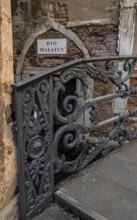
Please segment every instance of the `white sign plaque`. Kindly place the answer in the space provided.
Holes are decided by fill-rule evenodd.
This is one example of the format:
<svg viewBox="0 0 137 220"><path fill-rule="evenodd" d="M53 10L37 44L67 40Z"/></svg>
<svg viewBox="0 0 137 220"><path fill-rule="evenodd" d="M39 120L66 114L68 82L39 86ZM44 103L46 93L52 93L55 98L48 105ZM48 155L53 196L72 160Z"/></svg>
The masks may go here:
<svg viewBox="0 0 137 220"><path fill-rule="evenodd" d="M66 55L67 53L67 39L63 38L65 39L37 39L37 54L40 55Z"/></svg>

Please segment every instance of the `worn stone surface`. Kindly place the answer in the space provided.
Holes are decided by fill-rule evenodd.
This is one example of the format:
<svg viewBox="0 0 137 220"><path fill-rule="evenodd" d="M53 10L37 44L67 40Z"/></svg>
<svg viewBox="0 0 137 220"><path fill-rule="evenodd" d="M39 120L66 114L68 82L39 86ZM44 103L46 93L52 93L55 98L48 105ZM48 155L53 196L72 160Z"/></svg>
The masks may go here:
<svg viewBox="0 0 137 220"><path fill-rule="evenodd" d="M53 206L49 208L44 212L40 215L33 219L34 220L74 220L74 218L73 218L68 215L56 205L53 205Z"/></svg>
<svg viewBox="0 0 137 220"><path fill-rule="evenodd" d="M13 69L13 58L12 39L11 18L10 5L10 1L7 1L1 0L0 5L0 17L1 21L0 32L0 104L0 159L0 208L1 208L10 201L14 194L16 185L16 165L15 148L12 137L11 126L11 112L10 108L11 100L11 96L10 92L11 90L11 86L14 82Z"/></svg>
<svg viewBox="0 0 137 220"><path fill-rule="evenodd" d="M0 219L3 220L17 220L19 219L19 215L18 211L19 213L18 202L18 196L17 196L9 202L8 205L5 206L0 212Z"/></svg>
<svg viewBox="0 0 137 220"><path fill-rule="evenodd" d="M136 220L137 214L136 204L137 202L137 175L136 171L137 159L137 151L136 144L137 146L137 141L131 142L115 153L108 156L104 159L92 166L88 169L82 172L77 176L63 185L57 192L58 196L62 195L63 200L70 202L70 196L73 205L75 200L75 206L79 207L79 203L82 208L88 212L92 216L93 211L101 215L107 219L116 220L118 219L123 220L130 220L128 219Z"/></svg>

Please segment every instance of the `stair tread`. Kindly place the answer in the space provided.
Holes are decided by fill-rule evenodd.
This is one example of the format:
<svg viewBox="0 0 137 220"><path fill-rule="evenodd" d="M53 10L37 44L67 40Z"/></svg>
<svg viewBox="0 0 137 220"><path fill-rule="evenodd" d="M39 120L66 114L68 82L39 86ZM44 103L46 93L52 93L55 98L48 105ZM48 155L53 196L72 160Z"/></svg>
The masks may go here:
<svg viewBox="0 0 137 220"><path fill-rule="evenodd" d="M137 202L137 163L135 159L137 156L137 146L136 142L133 142L131 147L129 143L128 145L119 151L107 157L95 165L87 169L71 180L65 183L55 194L59 197L62 195L66 201L71 198L71 200L75 202L74 206L78 208L82 207L91 217L94 212L97 213L104 218L112 220L130 220L128 219L137 220L137 210L136 206Z"/></svg>
<svg viewBox="0 0 137 220"><path fill-rule="evenodd" d="M32 219L35 220L74 220L73 218L67 215L67 213L66 213L62 210L56 205L54 205L44 211L43 213Z"/></svg>

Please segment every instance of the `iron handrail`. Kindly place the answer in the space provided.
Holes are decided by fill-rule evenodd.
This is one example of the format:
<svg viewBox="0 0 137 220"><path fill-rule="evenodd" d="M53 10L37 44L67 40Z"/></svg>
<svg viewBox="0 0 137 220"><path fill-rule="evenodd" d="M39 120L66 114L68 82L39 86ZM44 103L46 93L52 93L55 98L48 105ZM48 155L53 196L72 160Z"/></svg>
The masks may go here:
<svg viewBox="0 0 137 220"><path fill-rule="evenodd" d="M16 89L21 88L25 86L29 85L29 83L34 83L38 80L42 80L44 78L42 77L53 75L59 72L61 72L68 68L70 68L74 67L78 65L85 64L93 62L97 62L110 61L116 61L114 60L120 61L132 59L137 59L137 56L115 56L111 57L96 57L85 59L85 58L77 60L71 61L68 62L57 66L44 71L43 70L38 72L38 73L30 78L24 79L21 81L14 84L14 86Z"/></svg>
<svg viewBox="0 0 137 220"><path fill-rule="evenodd" d="M132 94L137 94L137 87L130 88L124 83L130 78L133 73L134 68L137 61L137 56L116 56L114 57L103 57L74 60L45 71L41 71L37 74L21 81L13 85L15 100L16 119L15 124L17 147L18 163L19 179L21 220L23 220L27 217L32 217L37 214L51 203L54 191L54 173L62 171L71 173L84 167L93 160L104 150L106 145L109 140L117 140L120 145L133 138L137 138L137 127L132 135L123 123L126 118L137 114L137 108L133 109L110 118L104 121L98 122L99 112L97 104L120 97L125 98ZM114 84L117 89L114 93L94 98L84 100L87 90L87 81L88 77L95 80L108 84L110 82ZM110 132L104 136L94 145L88 143L86 137L98 128L108 125L114 123L114 125ZM81 87L80 92L74 91L64 95L59 105L59 98L60 94L64 94L67 83L74 79L80 81ZM113 72L112 61L124 61L123 70L118 70ZM89 109L89 126L78 119ZM104 70L94 67L88 63L101 62L107 62ZM122 71L127 73L126 77L122 80ZM83 104L79 103L78 99L83 97Z"/></svg>

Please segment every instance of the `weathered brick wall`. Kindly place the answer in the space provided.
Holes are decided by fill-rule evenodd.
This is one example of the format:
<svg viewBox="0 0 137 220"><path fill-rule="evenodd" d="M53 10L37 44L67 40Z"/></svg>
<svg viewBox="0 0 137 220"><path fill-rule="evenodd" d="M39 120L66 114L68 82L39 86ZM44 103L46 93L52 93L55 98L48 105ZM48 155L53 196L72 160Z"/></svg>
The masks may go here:
<svg viewBox="0 0 137 220"><path fill-rule="evenodd" d="M46 20L48 16L55 21L66 26L68 21L68 9L67 4L63 4L55 2L50 3L46 5L41 0L41 3L35 0L32 4L32 12L31 10L32 17L27 20L26 17L28 17L26 9L26 4L24 0L18 7L14 2L13 9L13 14L14 46L14 50L15 66L16 64L16 59L20 53L26 40L36 27L42 25ZM95 25L84 25L77 27L70 28L84 43L88 50L91 57L95 56L109 56L116 55L118 28L117 24ZM32 69L36 68L36 69L50 68L52 67L74 59L83 58L83 53L78 48L72 41L68 39L68 48L69 52L67 56L63 56L59 57L55 56L53 57L41 56L37 56L35 50L35 41L29 49L26 55L20 75L15 78L18 80L22 79L28 76ZM113 85L106 85L97 81L94 85L94 97L102 95L108 94L113 91ZM98 105L100 110L100 119L103 120L113 115L112 106L112 101L108 101L106 104L102 103ZM38 38L43 38L66 37L56 30L52 29L47 32ZM101 69L103 67L100 65Z"/></svg>
<svg viewBox="0 0 137 220"><path fill-rule="evenodd" d="M91 56L91 57L102 56L111 56L116 55L117 42L118 30L118 26L116 25L88 25L86 26L75 27L71 29L83 40L83 41L87 47Z"/></svg>
<svg viewBox="0 0 137 220"><path fill-rule="evenodd" d="M117 25L88 25L90 26L85 26L72 28L72 29L83 41L88 48L91 57L106 56L112 56L116 55L117 43L118 29ZM114 88L113 84L109 83L110 84L105 84L101 82L97 81L94 81L94 88L93 97L103 96L108 94L113 93ZM99 112L99 121L100 121L104 120L113 116L113 107L112 109L113 102L111 99L110 101L102 102L98 104ZM94 132L94 135L102 135L110 130L110 126L105 127L101 128ZM96 63L95 66L99 68L104 68L104 63Z"/></svg>
<svg viewBox="0 0 137 220"><path fill-rule="evenodd" d="M128 97L128 103L127 107L128 109L137 108L137 95L135 94L136 95L132 95ZM130 119L126 121L127 125L132 133L133 130L134 132L134 130L137 126L137 117L133 116L135 117L128 118ZM137 85L137 71L136 69L133 75L130 80L130 87L136 87Z"/></svg>
<svg viewBox="0 0 137 220"><path fill-rule="evenodd" d="M38 27L43 25L47 18L48 17L52 18L55 22L58 22L65 25L68 19L67 8L66 4L64 4L50 3L50 11L48 7L47 11L47 13L42 11L38 6L40 4L32 4L32 15L31 22L27 22L25 18L27 15L25 2L21 2L23 3L18 6L18 5L14 3L12 8L13 14L13 23L14 51L14 57L15 69L16 67L17 59L23 48L25 42L29 37L30 34ZM34 42L32 46L29 49L27 53L25 58L23 67L20 76L15 76L15 80L18 81L28 76L28 71L25 69L35 68L40 69L50 68L68 61L75 59L83 58L83 54L73 42L69 39L68 40L68 55L58 57L56 56L50 57L52 56L44 56L38 57L36 54L36 43ZM66 36L57 31L53 29L52 29L42 35L39 35L39 38L66 38Z"/></svg>
<svg viewBox="0 0 137 220"><path fill-rule="evenodd" d="M63 25L67 27L70 17L69 7L69 3L61 0L52 2L48 1L47 2L35 0L32 2L31 9L27 7L27 1L21 0L20 3L14 0L12 0L13 26L14 48L14 62L16 68L16 60L21 52L25 42L29 37L32 32L38 27L42 26L49 18L58 23ZM104 56L111 56L116 55L117 44L118 34L118 27L117 22L114 22L113 13L118 13L119 3L115 2L112 8L111 7L107 10L113 21L111 24L90 24L77 26L70 28L83 42L87 48L89 53L91 57ZM68 39L68 46L69 52L67 56L54 57L48 56L36 56L35 41L29 49L25 57L22 70L19 76L15 76L16 82L26 77L35 70L50 68L68 61L84 57L83 53L81 51L72 41ZM94 85L94 92L93 97L95 97L108 94L113 92L114 87L110 84L106 85L95 80ZM113 101L107 101L109 102L99 104L100 114L100 120L104 120L109 117L113 116ZM44 34L39 36L39 38L57 38L63 37L67 37L56 30L52 29ZM136 104L135 96L128 99L128 108ZM131 79L131 85L136 85L136 79ZM102 68L101 63L98 67Z"/></svg>
<svg viewBox="0 0 137 220"><path fill-rule="evenodd" d="M53 5L52 4L53 10L53 16L55 21L64 25L66 25L66 23L68 20L68 15L67 4L64 4L52 3Z"/></svg>
<svg viewBox="0 0 137 220"><path fill-rule="evenodd" d="M36 53L36 42L34 42L28 51L25 58L24 63L21 74L22 74L22 78L28 77L30 70L35 71L35 67L37 71L40 69L46 69L54 67L60 64L62 64L71 60L83 58L83 54L77 46L69 39L67 39L68 43L68 55L52 56L37 56ZM57 31L56 31L53 29L50 30L44 34L39 36L39 38L61 38L66 38L66 36Z"/></svg>
<svg viewBox="0 0 137 220"><path fill-rule="evenodd" d="M129 97L128 100L128 108L132 108L137 107L137 95L133 95ZM135 72L131 79L130 80L130 87L136 87L137 85L137 70L135 70Z"/></svg>
<svg viewBox="0 0 137 220"><path fill-rule="evenodd" d="M56 22L66 25L68 20L68 13L67 4L63 4L55 2L47 3L44 4L43 1L33 1L31 11L27 11L27 5L26 1L20 1L20 4L13 0L12 0L13 4L12 3L13 21L13 27L14 47L14 51L15 65L16 63L16 59L21 52L25 42L29 37L29 36L36 28L45 23L48 16ZM85 44L88 49L91 56L100 56L111 55L115 54L116 44L116 40L118 30L116 25L91 25L87 26L82 26L75 28L71 28L80 38ZM73 46L69 44L70 52L67 59L66 57L65 62L71 59L76 58L83 57L81 53L75 48L77 47L71 48ZM62 35L53 31L48 33L44 37L53 37L51 36L58 37L62 37ZM55 64L53 61L53 66L60 63L55 59ZM31 13L31 18L29 17ZM50 65L47 66L50 67ZM48 59L47 62L48 64Z"/></svg>

